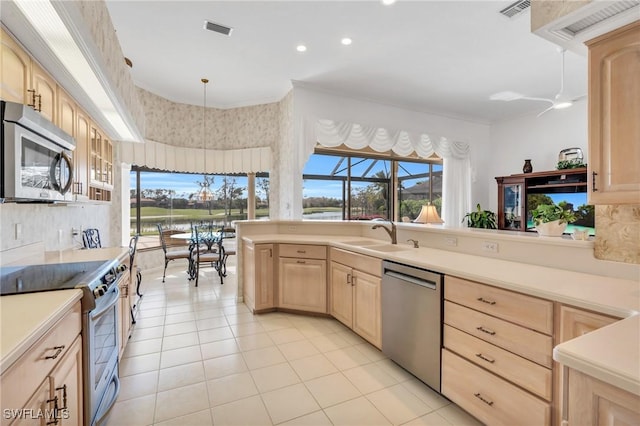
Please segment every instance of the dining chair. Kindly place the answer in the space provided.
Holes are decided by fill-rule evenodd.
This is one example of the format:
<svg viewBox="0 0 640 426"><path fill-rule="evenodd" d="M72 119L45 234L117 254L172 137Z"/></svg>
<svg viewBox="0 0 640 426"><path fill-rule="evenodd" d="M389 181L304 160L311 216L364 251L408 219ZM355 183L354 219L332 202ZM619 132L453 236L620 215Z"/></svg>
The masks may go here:
<svg viewBox="0 0 640 426"><path fill-rule="evenodd" d="M158 222L157 227L159 232L159 236L161 244L164 254L164 264L163 279L162 281L164 284L165 280L167 266L169 262L178 259L186 259L191 262L191 250L177 250L167 251L167 245L165 239L165 232L162 228L162 225Z"/></svg>
<svg viewBox="0 0 640 426"><path fill-rule="evenodd" d="M221 262L222 271L222 275L226 277L227 273L227 269L226 264L229 256L236 255L236 241L235 228L231 227L223 227L220 234L221 242L224 249L224 254L223 258Z"/></svg>
<svg viewBox="0 0 640 426"><path fill-rule="evenodd" d="M83 231L83 242L84 248L89 249L101 248L101 242L99 232L99 230L95 228L88 228Z"/></svg>
<svg viewBox="0 0 640 426"><path fill-rule="evenodd" d="M221 237L217 237L211 225L197 226L193 227L195 237L192 261L195 277L195 286L198 286L200 263L210 263L217 271L220 278L220 285L224 284L223 279L223 274L222 261L225 255L224 247L221 242Z"/></svg>

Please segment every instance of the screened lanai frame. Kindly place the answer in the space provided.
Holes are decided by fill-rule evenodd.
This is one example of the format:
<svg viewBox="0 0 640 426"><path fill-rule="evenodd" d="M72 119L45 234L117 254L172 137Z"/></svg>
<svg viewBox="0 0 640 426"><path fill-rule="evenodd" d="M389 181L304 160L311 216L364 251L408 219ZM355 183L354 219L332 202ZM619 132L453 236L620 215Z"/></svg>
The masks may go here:
<svg viewBox="0 0 640 426"><path fill-rule="evenodd" d="M421 205L430 202L434 204L440 214L442 191L442 160L435 155L427 159L421 158L416 155L405 157L399 156L391 152L379 153L367 148L360 150L354 150L346 147L328 148L317 146L312 156L335 157L335 161L328 174L314 173L308 173L309 166L313 158L308 161L303 174L303 180L338 181L342 183L342 220L382 218L396 220L411 220L416 217ZM353 215L353 187L363 183L386 186L385 209L374 214ZM412 209L400 208L404 198L403 193L406 189L403 183L423 179L428 189L426 195L420 198L413 195ZM420 173L416 173L409 170L409 164L426 165L425 170ZM376 173L372 175L379 163L383 165L384 174ZM358 173L350 172L362 164ZM408 213L412 213L412 217L406 217Z"/></svg>

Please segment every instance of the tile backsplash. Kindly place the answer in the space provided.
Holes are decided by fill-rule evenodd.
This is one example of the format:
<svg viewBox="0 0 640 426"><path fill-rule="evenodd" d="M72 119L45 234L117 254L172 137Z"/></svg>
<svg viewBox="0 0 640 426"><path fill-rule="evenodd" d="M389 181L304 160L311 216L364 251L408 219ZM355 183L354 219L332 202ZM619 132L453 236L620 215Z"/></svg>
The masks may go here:
<svg viewBox="0 0 640 426"><path fill-rule="evenodd" d="M596 236L594 255L597 259L608 260L629 263L640 264L640 205L612 205L608 206L596 206L595 212Z"/></svg>

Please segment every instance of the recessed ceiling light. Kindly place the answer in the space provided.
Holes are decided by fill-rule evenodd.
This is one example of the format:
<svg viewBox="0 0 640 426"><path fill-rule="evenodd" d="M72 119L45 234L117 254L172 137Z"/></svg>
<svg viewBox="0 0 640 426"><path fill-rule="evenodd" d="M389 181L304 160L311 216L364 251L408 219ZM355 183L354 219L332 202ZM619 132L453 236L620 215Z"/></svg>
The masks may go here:
<svg viewBox="0 0 640 426"><path fill-rule="evenodd" d="M381 0L382 4L383 4L388 6L393 4L398 0Z"/></svg>
<svg viewBox="0 0 640 426"><path fill-rule="evenodd" d="M300 52L305 52L307 49L308 48L304 45L298 45L296 48L297 51Z"/></svg>
<svg viewBox="0 0 640 426"><path fill-rule="evenodd" d="M342 37L341 43L344 45L351 45L352 43L352 39L347 37L343 38Z"/></svg>

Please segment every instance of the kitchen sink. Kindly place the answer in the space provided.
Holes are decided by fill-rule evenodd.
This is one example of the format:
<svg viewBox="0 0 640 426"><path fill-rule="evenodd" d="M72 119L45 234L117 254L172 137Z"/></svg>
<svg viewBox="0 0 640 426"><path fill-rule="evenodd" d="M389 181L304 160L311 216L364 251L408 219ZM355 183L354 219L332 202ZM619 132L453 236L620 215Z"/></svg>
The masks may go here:
<svg viewBox="0 0 640 426"><path fill-rule="evenodd" d="M356 246L368 246L375 245L379 244L379 241L371 240L356 240L352 241L347 241L341 242L344 244Z"/></svg>
<svg viewBox="0 0 640 426"><path fill-rule="evenodd" d="M372 250L382 252L390 252L405 251L410 249L410 247L408 246L401 246L389 244L386 244L382 245L375 245L363 247L370 250Z"/></svg>

